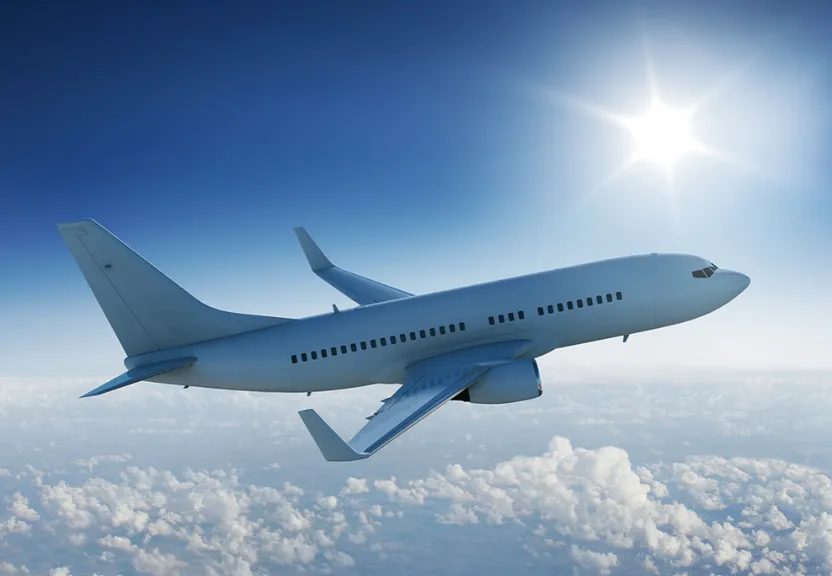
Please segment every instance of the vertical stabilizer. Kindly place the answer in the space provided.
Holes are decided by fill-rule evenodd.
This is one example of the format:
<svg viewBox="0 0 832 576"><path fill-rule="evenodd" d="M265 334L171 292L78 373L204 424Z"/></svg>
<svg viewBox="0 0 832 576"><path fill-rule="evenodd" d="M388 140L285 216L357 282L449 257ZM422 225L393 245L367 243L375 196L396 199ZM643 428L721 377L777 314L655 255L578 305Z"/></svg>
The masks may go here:
<svg viewBox="0 0 832 576"><path fill-rule="evenodd" d="M82 220L57 226L59 230L127 355L132 356L223 337L285 323L289 319L226 312L209 307L192 296L94 220Z"/></svg>

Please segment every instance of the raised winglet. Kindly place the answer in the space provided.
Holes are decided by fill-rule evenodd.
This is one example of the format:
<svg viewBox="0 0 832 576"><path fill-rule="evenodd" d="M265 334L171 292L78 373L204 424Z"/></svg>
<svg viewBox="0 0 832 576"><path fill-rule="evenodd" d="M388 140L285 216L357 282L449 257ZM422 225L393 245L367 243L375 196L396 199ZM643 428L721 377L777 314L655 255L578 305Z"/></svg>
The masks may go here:
<svg viewBox="0 0 832 576"><path fill-rule="evenodd" d="M328 461L353 461L368 458L370 454L357 452L352 448L336 433L332 429L317 413L314 409L308 409L298 412L304 423L325 459Z"/></svg>
<svg viewBox="0 0 832 576"><path fill-rule="evenodd" d="M331 268L335 265L327 258L304 228L302 227L295 227L294 230L310 266L314 272L317 272Z"/></svg>
<svg viewBox="0 0 832 576"><path fill-rule="evenodd" d="M85 398L99 395L116 390L143 380L180 368L192 365L198 359L194 357L182 358L162 361L138 366L81 396L81 398Z"/></svg>
<svg viewBox="0 0 832 576"><path fill-rule="evenodd" d="M324 254L303 227L294 227L295 232L310 266L315 274L352 300L360 305L368 305L412 296L412 294L340 268L332 263Z"/></svg>

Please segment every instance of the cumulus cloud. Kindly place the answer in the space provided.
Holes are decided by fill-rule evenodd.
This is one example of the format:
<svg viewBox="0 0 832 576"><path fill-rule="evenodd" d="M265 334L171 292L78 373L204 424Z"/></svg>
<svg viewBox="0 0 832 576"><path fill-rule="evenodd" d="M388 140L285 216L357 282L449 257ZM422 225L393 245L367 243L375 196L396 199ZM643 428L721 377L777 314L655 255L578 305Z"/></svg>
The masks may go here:
<svg viewBox="0 0 832 576"><path fill-rule="evenodd" d="M341 492L341 494L359 494L369 492L369 488L365 479L360 479L352 477L348 477L346 481L346 486Z"/></svg>
<svg viewBox="0 0 832 576"><path fill-rule="evenodd" d="M42 542L61 550L61 557L48 559L75 574L110 573L118 566L142 574L251 574L297 572L396 572L397 562L431 565L431 558L403 542L426 523L436 523L424 538L438 564L444 536L476 533L488 549L490 538L516 548L529 562L570 564L582 573L829 573L832 569L832 488L826 473L788 460L809 461L801 441L799 451L784 442L778 458L731 458L709 455L725 442L747 441L757 454L777 451L777 442L756 442L794 431L801 440L830 430L825 414L832 408L832 387L799 391L771 384L764 394L748 394L747 389L676 385L672 391L648 386L550 389L546 402L485 410L468 406L445 409L386 449L391 451L349 468L304 459L314 446L293 412L304 399L200 391L176 392L155 384L96 405L69 402L76 390L60 389L22 389L18 396L0 387L0 429L24 412L28 419L14 430L53 430L52 436L30 436L37 449L17 443L9 455L30 460L4 459L0 480L4 489L0 517L0 575L48 571L24 543ZM361 401L334 415L354 426L376 403ZM516 436L483 434L496 415ZM437 444L429 426L448 432L448 443ZM91 440L85 453L82 438L60 443L70 430ZM407 442L414 451L407 461L393 457ZM563 437L539 436L544 429L575 437L575 443ZM803 418L785 417L789 410L801 412ZM131 429L149 434L138 438L126 432ZM725 453L742 453L734 443ZM679 431L677 443L666 430ZM589 449L604 442L619 445ZM101 431L121 435L115 441Z"/></svg>
<svg viewBox="0 0 832 576"><path fill-rule="evenodd" d="M52 483L44 473L28 475L39 490L39 508L34 510L28 498L17 492L7 499L10 516L0 525L0 532L17 533L31 530L33 523L42 530L41 537L51 534L53 538L63 530L70 544L84 547L86 555L106 564L124 557L138 574L173 575L183 573L240 574L268 571L270 566L297 566L327 570L355 566L355 559L338 545L346 541L350 546L365 545L385 512L377 504L345 510L337 497L324 495L305 506L300 502L306 493L298 487L287 482L280 488L242 484L236 470L188 471L180 473L130 466L122 470L117 481L99 477L91 477L76 485L62 479ZM6 562L0 565L0 574L24 574L27 570ZM68 574L71 566L54 568L54 574ZM362 495L361 482L352 482L347 485Z"/></svg>
<svg viewBox="0 0 832 576"><path fill-rule="evenodd" d="M617 565L618 559L616 555L612 553L602 553L582 548L576 545L572 545L570 554L572 559L580 566L601 574L609 574L613 568Z"/></svg>
<svg viewBox="0 0 832 576"><path fill-rule="evenodd" d="M454 464L443 472L401 484L394 478L374 482L375 488L392 502L409 505L431 505L437 501L447 501L447 512L436 514L437 523L468 524L483 520L493 524L533 518L542 522L532 533L542 538L549 531L573 542L569 555L577 565L605 574L620 566L617 550L647 553L640 566L649 571L680 570L713 565L725 570L764 574L799 569L801 565L821 566L825 574L832 571L832 481L824 472L780 460L708 457L691 458L681 463L657 464L649 468L633 466L626 451L611 446L592 450L573 447L568 439L555 436L542 456L512 458L489 469L466 469ZM707 519L709 513L731 507L741 510L740 518ZM578 542L593 542L607 549L600 551L582 546ZM682 497L686 504L672 497L673 493Z"/></svg>

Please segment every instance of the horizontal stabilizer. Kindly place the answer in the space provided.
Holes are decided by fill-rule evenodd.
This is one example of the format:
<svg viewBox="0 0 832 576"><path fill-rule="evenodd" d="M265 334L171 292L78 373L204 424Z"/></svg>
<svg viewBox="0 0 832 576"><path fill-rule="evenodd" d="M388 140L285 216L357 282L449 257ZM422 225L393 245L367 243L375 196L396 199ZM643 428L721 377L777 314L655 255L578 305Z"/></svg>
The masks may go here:
<svg viewBox="0 0 832 576"><path fill-rule="evenodd" d="M357 452L352 448L312 409L308 409L299 412L299 414L324 457L328 461L352 461L366 458L371 454L361 453Z"/></svg>
<svg viewBox="0 0 832 576"><path fill-rule="evenodd" d="M191 365L196 362L197 358L193 357L182 358L162 361L138 366L81 396L83 398L100 395L170 371Z"/></svg>

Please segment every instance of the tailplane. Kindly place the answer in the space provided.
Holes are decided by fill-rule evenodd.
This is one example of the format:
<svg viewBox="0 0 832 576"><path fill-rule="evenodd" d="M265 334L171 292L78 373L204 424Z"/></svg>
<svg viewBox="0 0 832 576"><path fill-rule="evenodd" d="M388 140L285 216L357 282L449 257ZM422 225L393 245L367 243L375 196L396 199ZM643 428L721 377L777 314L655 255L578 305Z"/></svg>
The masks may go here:
<svg viewBox="0 0 832 576"><path fill-rule="evenodd" d="M128 357L242 333L285 323L291 319L225 312L208 306L196 299L94 220L82 220L57 226L60 232Z"/></svg>

